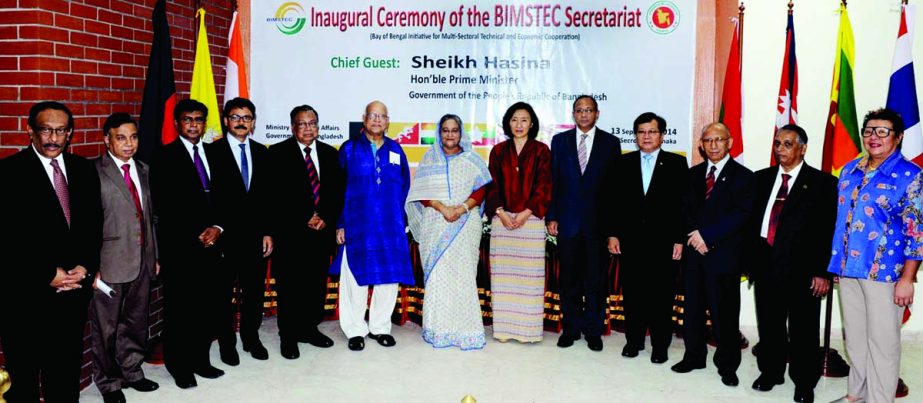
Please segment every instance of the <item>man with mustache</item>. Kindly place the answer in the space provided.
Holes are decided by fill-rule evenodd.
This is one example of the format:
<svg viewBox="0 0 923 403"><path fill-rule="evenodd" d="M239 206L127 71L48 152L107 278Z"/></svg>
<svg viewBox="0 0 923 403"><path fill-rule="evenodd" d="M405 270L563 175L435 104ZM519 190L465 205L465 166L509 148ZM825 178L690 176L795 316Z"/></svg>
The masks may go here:
<svg viewBox="0 0 923 403"><path fill-rule="evenodd" d="M273 242L267 217L269 213L269 182L271 173L268 148L249 138L255 126L256 107L248 98L233 98L226 103L223 115L223 121L227 131L225 136L205 146L214 168L211 178L211 184L216 196L215 202L223 224L221 271L218 318L222 321L218 335L220 358L225 364L235 366L239 364L239 356L236 348L237 336L234 331L235 309L233 302L235 282L240 291L240 334L243 350L258 360L266 360L269 354L259 339L258 331L262 322L267 260L273 250Z"/></svg>
<svg viewBox="0 0 923 403"><path fill-rule="evenodd" d="M3 279L0 284L0 329L6 368L13 382L5 397L9 402L37 402L41 393L46 403L78 401L83 345L83 333L94 277L99 267L102 220L99 178L92 163L83 158L65 152L73 133L74 121L72 112L61 103L46 100L30 107L27 130L31 142L30 146L0 162L0 187L6 194L0 200L0 219L4 233L0 253L4 258Z"/></svg>

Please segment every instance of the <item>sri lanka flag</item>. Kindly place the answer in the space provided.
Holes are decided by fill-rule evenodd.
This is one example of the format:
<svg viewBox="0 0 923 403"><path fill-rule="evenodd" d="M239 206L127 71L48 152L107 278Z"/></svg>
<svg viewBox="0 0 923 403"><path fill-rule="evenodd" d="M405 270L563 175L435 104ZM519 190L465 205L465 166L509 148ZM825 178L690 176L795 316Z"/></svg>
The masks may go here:
<svg viewBox="0 0 923 403"><path fill-rule="evenodd" d="M853 81L853 70L855 58L855 45L850 23L845 5L840 5L840 21L833 77L831 88L830 103L823 149L822 170L838 176L839 172L846 163L855 158L861 149L856 111Z"/></svg>

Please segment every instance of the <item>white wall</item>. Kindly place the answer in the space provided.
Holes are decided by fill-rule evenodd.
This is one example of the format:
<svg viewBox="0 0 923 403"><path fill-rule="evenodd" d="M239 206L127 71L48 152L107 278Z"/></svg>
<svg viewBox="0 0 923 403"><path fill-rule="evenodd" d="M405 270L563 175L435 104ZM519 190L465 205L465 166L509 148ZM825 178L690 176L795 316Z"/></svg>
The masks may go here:
<svg viewBox="0 0 923 403"><path fill-rule="evenodd" d="M771 142L775 119L777 96L784 51L788 0L746 1L743 61L745 165L754 170L761 169L769 165ZM806 160L812 166L819 167L828 108L839 21L838 9L840 2L835 0L795 1L794 18L799 76L798 123L806 129L810 139ZM885 105L900 14L900 0L854 0L847 2L855 40L855 59L854 72L857 112L859 123L869 110ZM917 96L923 98L923 31L918 23L914 33L914 52ZM756 322L752 304L752 291L746 291L743 296L741 326L753 326ZM918 312L904 327L905 331L923 332L923 313ZM841 327L838 307L834 309L833 328ZM922 1L910 1L918 6L917 21L920 21ZM923 287L917 286L917 299L923 299ZM722 61L719 68L724 68Z"/></svg>

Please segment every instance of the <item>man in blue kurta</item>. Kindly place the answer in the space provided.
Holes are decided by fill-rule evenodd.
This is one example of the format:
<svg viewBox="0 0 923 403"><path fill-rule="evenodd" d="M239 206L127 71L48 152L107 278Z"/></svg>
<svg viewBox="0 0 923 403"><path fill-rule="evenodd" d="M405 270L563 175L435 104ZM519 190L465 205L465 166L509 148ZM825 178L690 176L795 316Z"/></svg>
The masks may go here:
<svg viewBox="0 0 923 403"><path fill-rule="evenodd" d="M339 314L341 327L348 339L348 347L354 351L363 350L366 334L384 347L395 346L395 341L391 334L391 317L395 304L399 283L414 284L410 260L409 247L405 229L407 224L403 208L410 186L409 166L405 154L399 144L385 136L389 123L387 107L378 100L367 105L363 117L363 127L359 134L342 144L339 153L340 164L346 176L346 185L344 207L337 226L337 241L341 245L331 268L331 274L340 274L339 291ZM374 285L368 323L364 320L367 307L369 285Z"/></svg>

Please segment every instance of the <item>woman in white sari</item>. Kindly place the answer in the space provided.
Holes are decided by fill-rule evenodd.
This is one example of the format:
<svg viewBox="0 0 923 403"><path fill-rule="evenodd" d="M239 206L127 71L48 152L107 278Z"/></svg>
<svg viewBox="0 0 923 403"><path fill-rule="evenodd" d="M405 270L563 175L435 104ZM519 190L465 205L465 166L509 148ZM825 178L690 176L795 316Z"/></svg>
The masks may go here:
<svg viewBox="0 0 923 403"><path fill-rule="evenodd" d="M476 279L480 240L482 235L481 207L484 196L484 186L491 181L491 176L481 157L474 152L470 140L463 131L461 119L455 115L444 115L439 122L436 141L418 166L407 198L406 211L411 232L419 244L424 276L423 339L435 347L458 347L465 350L482 348L485 344L485 336L477 290Z"/></svg>

